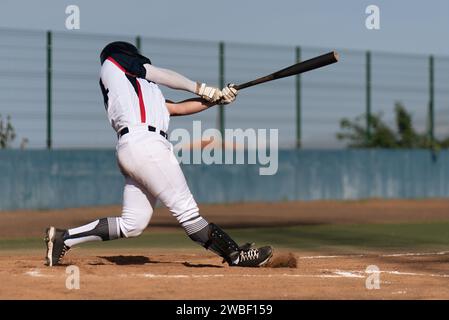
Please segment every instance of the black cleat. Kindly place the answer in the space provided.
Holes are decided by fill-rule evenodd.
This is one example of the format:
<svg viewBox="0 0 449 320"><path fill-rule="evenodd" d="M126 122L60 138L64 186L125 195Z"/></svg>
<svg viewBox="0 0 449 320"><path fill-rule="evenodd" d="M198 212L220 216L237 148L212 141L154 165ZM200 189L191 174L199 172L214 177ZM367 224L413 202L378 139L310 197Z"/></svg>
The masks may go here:
<svg viewBox="0 0 449 320"><path fill-rule="evenodd" d="M260 267L264 265L269 261L273 254L273 249L271 246L267 246L259 248L252 248L251 245L245 244L247 245L242 246L240 251L238 254L238 260L230 265L232 266L247 267Z"/></svg>
<svg viewBox="0 0 449 320"><path fill-rule="evenodd" d="M64 235L67 230L57 229L54 227L49 227L46 231L45 240L47 248L46 259L46 266L53 266L58 265L64 256L70 248L64 244Z"/></svg>

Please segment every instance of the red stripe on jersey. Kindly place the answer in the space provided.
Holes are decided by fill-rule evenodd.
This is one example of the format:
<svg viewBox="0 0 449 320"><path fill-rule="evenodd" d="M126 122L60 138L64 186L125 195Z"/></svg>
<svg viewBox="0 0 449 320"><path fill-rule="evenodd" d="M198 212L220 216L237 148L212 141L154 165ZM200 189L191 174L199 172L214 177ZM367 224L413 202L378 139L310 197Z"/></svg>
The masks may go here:
<svg viewBox="0 0 449 320"><path fill-rule="evenodd" d="M137 86L138 90L138 95L140 109L141 121L143 123L147 122L146 121L146 115L145 106L142 93L140 84L138 79L136 79Z"/></svg>
<svg viewBox="0 0 449 320"><path fill-rule="evenodd" d="M141 122L144 123L146 122L146 114L145 105L143 99L143 97L140 84L136 76L126 71L126 69L121 66L114 58L108 56L107 60L111 61L113 64L117 66L120 70L126 74L136 78L136 81L138 93L138 97L140 110Z"/></svg>

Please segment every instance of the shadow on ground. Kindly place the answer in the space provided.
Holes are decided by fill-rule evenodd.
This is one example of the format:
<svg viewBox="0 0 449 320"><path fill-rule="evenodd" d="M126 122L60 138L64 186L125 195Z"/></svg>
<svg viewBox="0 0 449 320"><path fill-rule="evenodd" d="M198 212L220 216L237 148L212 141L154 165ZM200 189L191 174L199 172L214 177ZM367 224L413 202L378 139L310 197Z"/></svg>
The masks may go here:
<svg viewBox="0 0 449 320"><path fill-rule="evenodd" d="M143 265L149 263L161 263L158 261L152 261L148 258L149 257L137 255L139 256L126 256L121 255L117 256L102 256L98 257L100 258L117 265Z"/></svg>
<svg viewBox="0 0 449 320"><path fill-rule="evenodd" d="M98 258L105 260L113 264L118 265L133 265L156 264L178 264L186 266L184 267L197 268L223 268L223 266L215 265L211 264L195 263L186 262L164 261L153 260L148 257L139 255L133 256L127 256L120 255L116 256L99 256ZM97 262L92 264L98 265L102 264Z"/></svg>

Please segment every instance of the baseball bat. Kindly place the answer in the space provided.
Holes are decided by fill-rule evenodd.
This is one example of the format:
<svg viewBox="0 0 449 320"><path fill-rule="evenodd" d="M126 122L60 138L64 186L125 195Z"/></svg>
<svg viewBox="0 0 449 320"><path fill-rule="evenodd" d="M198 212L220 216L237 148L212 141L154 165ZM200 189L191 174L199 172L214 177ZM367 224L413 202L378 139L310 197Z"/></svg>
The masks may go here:
<svg viewBox="0 0 449 320"><path fill-rule="evenodd" d="M321 55L305 61L297 63L268 75L240 84L233 86L238 90L239 90L270 81L302 73L326 66L335 63L339 60L339 55L335 50L326 54Z"/></svg>

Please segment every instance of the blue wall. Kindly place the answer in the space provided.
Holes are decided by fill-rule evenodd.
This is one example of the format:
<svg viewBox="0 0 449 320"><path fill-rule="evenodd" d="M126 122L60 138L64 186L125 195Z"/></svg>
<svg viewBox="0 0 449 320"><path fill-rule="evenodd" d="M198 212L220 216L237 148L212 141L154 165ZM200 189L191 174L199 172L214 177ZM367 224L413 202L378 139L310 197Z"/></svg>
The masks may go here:
<svg viewBox="0 0 449 320"><path fill-rule="evenodd" d="M386 198L408 198L449 197L449 151L440 152L435 158L428 150L352 150L318 151L310 150L292 151L280 151L278 173L273 176L259 176L259 165L184 165L183 170L194 195L198 202L224 202L335 199L357 199L377 197ZM54 151L36 150L23 151L17 150L1 150L0 155L0 210L26 208L39 209L114 204L121 204L123 180L117 168L114 150L58 150Z"/></svg>

